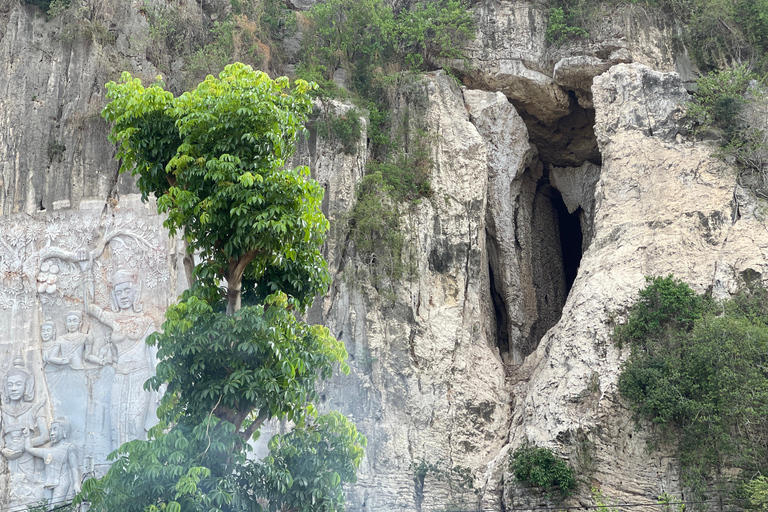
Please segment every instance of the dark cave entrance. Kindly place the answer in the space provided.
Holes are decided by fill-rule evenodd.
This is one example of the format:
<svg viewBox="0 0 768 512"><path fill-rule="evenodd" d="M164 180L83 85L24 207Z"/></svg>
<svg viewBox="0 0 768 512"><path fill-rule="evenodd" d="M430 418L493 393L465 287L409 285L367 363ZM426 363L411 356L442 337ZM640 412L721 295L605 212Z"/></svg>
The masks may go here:
<svg viewBox="0 0 768 512"><path fill-rule="evenodd" d="M559 235L561 248L564 275L566 290L566 296L569 294L577 275L582 256L583 240L583 235L580 217L582 211L580 207L572 213L569 213L560 193L556 188L552 188L553 195L551 202L557 213Z"/></svg>
<svg viewBox="0 0 768 512"><path fill-rule="evenodd" d="M593 214L595 206L595 187L599 181L602 159L594 132L595 113L588 102L581 105L571 92L571 105L568 114L552 122L545 123L516 106L526 126L533 153L524 170L510 187L513 206L514 245L509 234L509 220L505 217L488 216L486 227L489 287L489 312L493 316L488 326L495 335L495 344L502 360L508 364L519 364L534 351L545 334L561 319L566 302L577 278L582 257L593 237Z"/></svg>
<svg viewBox="0 0 768 512"><path fill-rule="evenodd" d="M531 221L532 251L531 265L533 286L535 294L537 316L532 325L525 352L530 353L537 345L546 332L558 322L569 293L576 278L581 260L584 237L581 224L581 208L570 214L560 191L549 182L546 171L538 184L534 198Z"/></svg>

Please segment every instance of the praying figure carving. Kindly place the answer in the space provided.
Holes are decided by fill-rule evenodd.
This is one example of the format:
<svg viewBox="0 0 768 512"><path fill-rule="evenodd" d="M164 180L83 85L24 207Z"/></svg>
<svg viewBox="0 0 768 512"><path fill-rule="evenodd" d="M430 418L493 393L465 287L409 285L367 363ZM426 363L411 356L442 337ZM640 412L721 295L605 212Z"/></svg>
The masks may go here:
<svg viewBox="0 0 768 512"><path fill-rule="evenodd" d="M4 385L3 402L0 415L2 444L0 452L7 460L10 473L10 499L11 506L25 505L39 501L42 497L39 493L40 488L39 483L44 465L42 460L28 451L25 440L25 432L29 437L29 446L35 447L47 443L49 435L44 410L44 402L35 402L35 390L34 377L25 367L22 358L16 358L12 367L6 374Z"/></svg>
<svg viewBox="0 0 768 512"><path fill-rule="evenodd" d="M140 301L141 291L141 284L136 274L120 269L111 279L111 310L106 310L94 304L87 304L88 313L104 325L111 329L109 342L116 348L117 357L112 363L114 374L111 391L111 415L112 445L114 449L128 441L136 439L146 439L147 430L157 422L153 405L157 394L143 390L144 382L154 375L155 367L155 351L145 343L146 338L156 330L155 321L150 315L143 313Z"/></svg>
<svg viewBox="0 0 768 512"><path fill-rule="evenodd" d="M76 447L67 440L70 433L70 423L65 417L59 417L51 423L50 436L50 447L33 447L28 431L24 433L24 442L25 450L30 454L43 460L45 465L44 480L44 498L48 502L49 511L69 501L80 491L81 474Z"/></svg>
<svg viewBox="0 0 768 512"><path fill-rule="evenodd" d="M82 446L85 439L85 425L88 394L84 363L86 348L92 347L92 341L88 335L80 332L82 321L82 312L68 312L66 318L67 333L57 339L55 325L50 321L44 322L41 327L41 336L43 343L43 358L46 380L51 398L54 416L68 415L73 418L71 440Z"/></svg>

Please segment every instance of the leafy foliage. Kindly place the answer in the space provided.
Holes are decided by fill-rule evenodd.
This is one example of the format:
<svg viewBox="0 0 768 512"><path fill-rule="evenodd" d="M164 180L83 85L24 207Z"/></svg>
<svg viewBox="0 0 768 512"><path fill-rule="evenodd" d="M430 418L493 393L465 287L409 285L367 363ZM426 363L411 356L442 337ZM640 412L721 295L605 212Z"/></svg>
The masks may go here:
<svg viewBox="0 0 768 512"><path fill-rule="evenodd" d="M727 141L732 140L737 135L742 123L740 116L742 108L748 101L746 95L752 83L756 83L759 79L758 75L752 72L745 63L739 66L721 71L715 71L697 81L697 91L688 113L700 124L708 126L715 126L725 131Z"/></svg>
<svg viewBox="0 0 768 512"><path fill-rule="evenodd" d="M91 510L158 511L262 511L258 498L269 500L268 510L343 511L342 483L354 480L366 440L337 412L318 417L314 408L316 379L329 377L336 363L348 374L345 348L323 326L310 326L297 318L328 285L328 272L320 251L328 224L320 212L322 188L308 177L307 168L285 169L311 105L308 84L298 80L291 89L286 78L274 80L239 63L227 66L218 79L210 76L194 90L176 98L158 82L147 88L125 72L120 84L107 84L109 102L102 115L114 124L110 140L117 143L121 169L139 175L138 184L144 196L156 195L159 211L167 214L166 228L182 234L189 252L198 254L201 261L193 270L194 284L167 311L162 333L154 333L147 342L158 346L157 373L144 386L165 391L158 414L162 422L150 432L148 441L128 442L111 455L114 464L103 479L86 481L79 499L92 501ZM271 455L259 463L248 459L249 443L269 418L292 420L295 431L270 442Z"/></svg>
<svg viewBox="0 0 768 512"><path fill-rule="evenodd" d="M229 4L206 4L199 7L195 4L145 4L143 10L149 22L150 30L150 40L147 46L148 59L171 76L179 75L178 71L170 74L174 61L183 60L183 80L177 85L184 89L191 88L209 74L218 74L227 64L240 61L265 69L279 69L283 63L283 54L280 42L298 29L296 14L287 8L282 0L230 0Z"/></svg>
<svg viewBox="0 0 768 512"><path fill-rule="evenodd" d="M686 284L670 275L666 277L650 277L645 280L650 284L640 291L639 297L631 309L628 321L624 324L616 326L614 337L620 347L627 342L634 346L641 346L644 351L653 350L654 343L658 343L667 338L672 333L682 330L689 330L693 325L694 321L701 317L704 309L704 298L698 295Z"/></svg>
<svg viewBox="0 0 768 512"><path fill-rule="evenodd" d="M336 139L341 143L344 152L349 155L357 154L357 150L362 133L361 114L355 107L341 115L335 115L328 112L324 112L321 119L317 124L318 130L324 132L327 138L331 140Z"/></svg>
<svg viewBox="0 0 768 512"><path fill-rule="evenodd" d="M549 496L552 496L555 491L564 498L571 495L576 485L575 472L563 459L559 457L549 448L537 447L526 443L517 448L513 453L509 463L509 467L516 479L527 485L536 487Z"/></svg>
<svg viewBox="0 0 768 512"><path fill-rule="evenodd" d="M308 13L308 28L302 40L301 66L296 70L302 78L316 80L322 78L321 88L326 95L333 97L339 90L331 81L336 70L343 69L349 77L347 85L360 105L370 112L369 134L374 158L384 161L393 142L387 133L390 127L389 105L394 87L402 80L402 72L432 70L453 59L461 59L462 42L474 38L474 22L466 4L461 0L420 1L396 14L383 0L331 0L316 4Z"/></svg>
<svg viewBox="0 0 768 512"><path fill-rule="evenodd" d="M392 188L386 181L381 172L376 172L364 176L358 187L356 205L349 219L350 231L350 239L354 241L357 254L372 272L370 277L374 279L374 284L383 277L396 280L403 276L405 268L402 261L405 241L400 225L400 214L396 203L392 198L394 193Z"/></svg>
<svg viewBox="0 0 768 512"><path fill-rule="evenodd" d="M554 7L550 9L550 13L545 37L549 42L559 46L567 40L576 37L588 37L588 32L584 29L580 27L570 25L566 17L565 13L561 7Z"/></svg>
<svg viewBox="0 0 768 512"><path fill-rule="evenodd" d="M749 482L745 487L749 499L748 508L755 510L762 511L768 510L768 478L764 476L760 476Z"/></svg>
<svg viewBox="0 0 768 512"><path fill-rule="evenodd" d="M707 480L726 467L755 471L768 464L768 423L765 418L768 413L768 316L768 293L753 282L734 299L720 303L693 293L686 284L669 277L651 279L631 311L626 325L617 329L616 337L630 343L631 353L619 377L619 390L639 416L651 420L664 438L679 440L681 468L685 484L701 493Z"/></svg>
<svg viewBox="0 0 768 512"><path fill-rule="evenodd" d="M730 67L743 63L749 63L764 71L768 71L768 0L556 0L550 12L550 27L547 40L559 44L561 36L568 37L572 35L587 36L578 30L589 30L599 20L603 19L601 9L609 8L613 5L642 5L644 16L658 14L662 18L677 18L685 29L681 35L681 39L700 68L705 71ZM563 10L561 14L556 9Z"/></svg>
<svg viewBox="0 0 768 512"><path fill-rule="evenodd" d="M765 80L744 64L721 71L715 71L697 81L698 89L688 113L703 128L713 128L720 131L723 137L720 152L721 156L736 163L740 171L740 183L747 189L751 190L757 195L768 199L768 168L765 164L768 158L768 135L764 129L760 111L765 111L768 100Z"/></svg>

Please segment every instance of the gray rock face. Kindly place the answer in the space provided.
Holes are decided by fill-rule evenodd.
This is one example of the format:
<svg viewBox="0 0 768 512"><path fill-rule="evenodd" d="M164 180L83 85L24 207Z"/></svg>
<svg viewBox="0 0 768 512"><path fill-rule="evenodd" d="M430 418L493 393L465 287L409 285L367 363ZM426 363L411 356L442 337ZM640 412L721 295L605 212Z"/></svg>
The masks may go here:
<svg viewBox="0 0 768 512"><path fill-rule="evenodd" d="M417 277L392 284L394 298L359 278L365 271L360 261L347 257L343 267L337 267L333 287L324 307L324 323L347 345L353 375L336 379L324 390L328 407L340 409L353 418L370 442L358 483L349 489L350 510L437 510L449 502L463 507L476 505L477 498L471 491L461 490L458 477L438 480L438 474L429 467L439 466L442 472L455 466L478 467L491 459L503 444L510 412L502 362L485 323L491 305L488 290L484 215L487 190L487 147L469 119L460 91L448 76L441 74L425 79L406 96L411 118L420 118L434 143L432 148L433 170L431 177L434 199L401 208L409 246L413 251ZM425 470L420 477L416 471L419 465Z"/></svg>
<svg viewBox="0 0 768 512"><path fill-rule="evenodd" d="M32 214L38 211L77 208L83 200L103 200L111 194L137 192L130 180L118 180L114 146L105 139L109 128L98 116L104 104L105 82L118 79L121 70L131 71L134 75L151 80L158 74L144 56L147 40L146 21L130 3L109 1L95 5L86 14L78 12L76 20L64 14L49 22L38 8L14 2L4 2L0 9L0 111L0 214L7 215L22 212Z"/></svg>
<svg viewBox="0 0 768 512"><path fill-rule="evenodd" d="M103 476L109 464L105 456L128 440L146 438L146 431L158 421L155 413L159 396L143 390L143 383L154 373L155 352L143 341L160 326L164 310L186 284L178 282L175 262L183 255L175 240L169 240L160 216L154 215L134 197L113 208L81 209L49 213L17 214L0 218L0 324L6 334L0 344L0 375L2 379L3 402L0 410L3 468L0 478L0 502L11 509L34 505L44 499L60 504L71 498L78 489L83 476Z"/></svg>
<svg viewBox="0 0 768 512"><path fill-rule="evenodd" d="M692 70L683 52L672 43L675 27L630 8L611 10L590 39L555 48L544 41L548 6L540 2L489 1L475 4L479 37L471 44L464 90L439 72L398 93L396 119L406 119L430 141L432 197L399 206L406 240L405 263L417 270L398 282L373 282L348 237L347 216L354 206L368 156L364 131L354 155L343 154L341 144L312 128L296 157L327 190L322 208L333 224L325 252L335 279L328 294L317 301L308 319L326 324L348 347L352 376L336 378L322 388L323 407L341 409L370 440L357 485L348 487L349 510L359 512L470 510L498 511L540 504L542 500L515 482L508 470L509 453L526 440L554 448L612 498L637 500L680 491L672 446L648 454L645 434L637 432L615 385L623 354L611 342L611 317L631 304L646 275L674 274L701 291L709 287L721 298L736 290L739 273L751 269L768 278L768 238L763 206L736 181L735 171L711 156L714 147L685 140L684 106ZM66 499L84 474L102 474L105 454L122 440L144 437L156 398L139 389L155 361L141 341L159 325L166 306L184 286L180 249L165 237L160 218L139 203L132 180L118 177L105 126L96 116L104 101L103 83L123 68L151 80L157 73L147 61L146 23L137 3L101 3L74 32L60 21L46 22L34 8L5 2L0 7L0 253L0 390L4 393L0 415L0 509L45 498ZM349 105L333 102L317 107L339 115L348 112ZM574 502L589 502L585 490ZM272 433L290 427L271 424Z"/></svg>

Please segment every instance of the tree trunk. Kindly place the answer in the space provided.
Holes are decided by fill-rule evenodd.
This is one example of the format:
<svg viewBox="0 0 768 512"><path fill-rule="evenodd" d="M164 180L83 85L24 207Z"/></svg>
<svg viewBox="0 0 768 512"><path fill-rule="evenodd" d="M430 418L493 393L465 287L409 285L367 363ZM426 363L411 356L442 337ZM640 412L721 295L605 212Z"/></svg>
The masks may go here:
<svg viewBox="0 0 768 512"><path fill-rule="evenodd" d="M256 250L251 250L246 253L239 259L232 258L229 262L228 269L226 277L227 281L227 316L234 315L241 307L242 285L242 278L247 267L260 252Z"/></svg>

